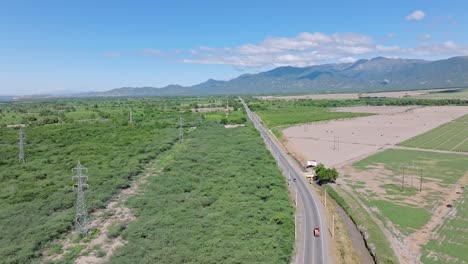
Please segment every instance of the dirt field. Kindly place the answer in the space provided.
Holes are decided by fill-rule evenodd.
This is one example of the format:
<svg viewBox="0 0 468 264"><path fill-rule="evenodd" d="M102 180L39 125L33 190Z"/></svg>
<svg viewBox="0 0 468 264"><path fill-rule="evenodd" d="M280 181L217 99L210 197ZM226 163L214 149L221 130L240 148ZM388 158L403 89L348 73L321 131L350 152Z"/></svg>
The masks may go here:
<svg viewBox="0 0 468 264"><path fill-rule="evenodd" d="M260 96L256 98L266 100L275 100L279 99L286 100L311 99L357 99L360 97L379 97L398 98L418 96L425 95L435 91L440 92L448 90L454 90L452 89L434 89L430 90L426 90L404 91L388 92L370 93L348 93L326 94L311 94L291 96Z"/></svg>
<svg viewBox="0 0 468 264"><path fill-rule="evenodd" d="M336 111L369 112L377 115L351 119L320 122L291 127L283 130L287 148L302 160L315 160L328 166L339 167L347 163L364 157L380 149L391 146L405 140L425 132L438 126L468 113L468 107L454 106L429 107L362 106L364 107L349 107L336 109Z"/></svg>

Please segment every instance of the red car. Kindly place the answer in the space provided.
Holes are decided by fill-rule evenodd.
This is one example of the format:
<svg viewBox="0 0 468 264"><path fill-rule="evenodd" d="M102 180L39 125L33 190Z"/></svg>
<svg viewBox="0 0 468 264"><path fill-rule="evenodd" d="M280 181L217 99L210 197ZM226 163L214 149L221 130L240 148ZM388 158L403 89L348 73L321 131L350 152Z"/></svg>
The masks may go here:
<svg viewBox="0 0 468 264"><path fill-rule="evenodd" d="M320 230L317 226L315 229L314 227L314 235L315 237L319 237L320 235Z"/></svg>

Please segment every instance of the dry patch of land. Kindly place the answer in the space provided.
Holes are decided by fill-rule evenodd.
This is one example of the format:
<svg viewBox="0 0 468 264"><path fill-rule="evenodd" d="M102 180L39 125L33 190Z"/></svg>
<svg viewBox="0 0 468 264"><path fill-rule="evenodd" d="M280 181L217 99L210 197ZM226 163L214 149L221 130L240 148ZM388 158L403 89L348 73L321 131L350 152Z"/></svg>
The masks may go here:
<svg viewBox="0 0 468 264"><path fill-rule="evenodd" d="M458 106L423 107L364 106L362 107L349 107L335 109L339 111L371 112L378 115L349 119L312 123L291 127L283 130L284 137L287 141L286 146L292 152L305 159L312 159L329 166L340 166L346 163L366 156L383 148L391 146L425 132L468 113L468 107Z"/></svg>
<svg viewBox="0 0 468 264"><path fill-rule="evenodd" d="M97 264L106 262L116 249L128 243L120 235L120 231L127 226L127 224L135 219L135 217L130 209L124 205L128 198L136 194L142 184L146 183L148 177L157 173L155 165L148 167L149 172L139 177L136 181L132 183L131 187L123 190L111 200L105 209L93 212L90 216L91 220L89 224L90 233L87 238L81 239L74 233L70 233L65 239L55 242L55 244L62 245L63 251L58 254L52 254L48 252L44 252L45 260L50 261L66 261L72 258L74 254L78 256L72 262L76 264Z"/></svg>
<svg viewBox="0 0 468 264"><path fill-rule="evenodd" d="M411 97L425 95L429 94L432 92L442 92L454 89L433 89L429 90L425 90L403 91L387 92L369 93L347 93L325 94L308 94L304 95L284 96L259 96L255 98L265 100L288 100L311 99L358 99L361 97L375 97L398 98Z"/></svg>

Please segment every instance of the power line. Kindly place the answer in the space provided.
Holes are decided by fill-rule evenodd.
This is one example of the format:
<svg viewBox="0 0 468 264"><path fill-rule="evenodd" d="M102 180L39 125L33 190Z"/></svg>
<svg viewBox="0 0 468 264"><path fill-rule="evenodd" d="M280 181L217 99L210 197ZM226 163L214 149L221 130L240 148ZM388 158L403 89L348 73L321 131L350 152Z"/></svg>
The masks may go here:
<svg viewBox="0 0 468 264"><path fill-rule="evenodd" d="M25 135L22 127L20 127L19 132L19 161L21 162L25 162L25 156L24 145Z"/></svg>
<svg viewBox="0 0 468 264"><path fill-rule="evenodd" d="M88 176L81 174L85 171L88 172L87 168L81 165L80 161L78 161L77 167L72 169L72 172L76 170L76 175L71 177L73 180L77 179L77 183L73 185L77 190L76 212L75 221L75 227L76 231L80 234L84 234L85 235L88 231L87 220L88 222L87 216L88 216L85 202L85 198L84 189L89 188L89 185L84 182L88 180Z"/></svg>

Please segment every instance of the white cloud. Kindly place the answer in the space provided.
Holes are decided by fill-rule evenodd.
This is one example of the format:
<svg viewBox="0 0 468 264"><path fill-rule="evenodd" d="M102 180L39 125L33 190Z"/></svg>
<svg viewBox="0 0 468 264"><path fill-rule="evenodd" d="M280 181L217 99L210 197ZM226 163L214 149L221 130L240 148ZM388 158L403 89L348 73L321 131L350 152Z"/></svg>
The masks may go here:
<svg viewBox="0 0 468 264"><path fill-rule="evenodd" d="M424 43L418 46L403 47L396 45L385 45L375 42L371 37L357 33L339 33L331 34L303 32L293 37L269 37L258 43L248 43L238 46L218 48L205 46L186 50L177 54L179 61L186 63L224 65L230 65L240 68L255 68L285 66L307 66L325 63L342 62L351 62L361 58L366 58L375 56L398 57L431 57L464 55L468 54L468 45L463 45L450 41L432 44Z"/></svg>
<svg viewBox="0 0 468 264"><path fill-rule="evenodd" d="M415 10L417 11L414 11L410 14L407 16L406 15L406 20L411 21L417 21L421 20L425 17L426 13L420 10Z"/></svg>
<svg viewBox="0 0 468 264"><path fill-rule="evenodd" d="M397 35L395 33L387 33L387 38L393 38Z"/></svg>
<svg viewBox="0 0 468 264"><path fill-rule="evenodd" d="M337 61L340 63L352 63L358 60L352 57L341 57L343 58L339 58Z"/></svg>

